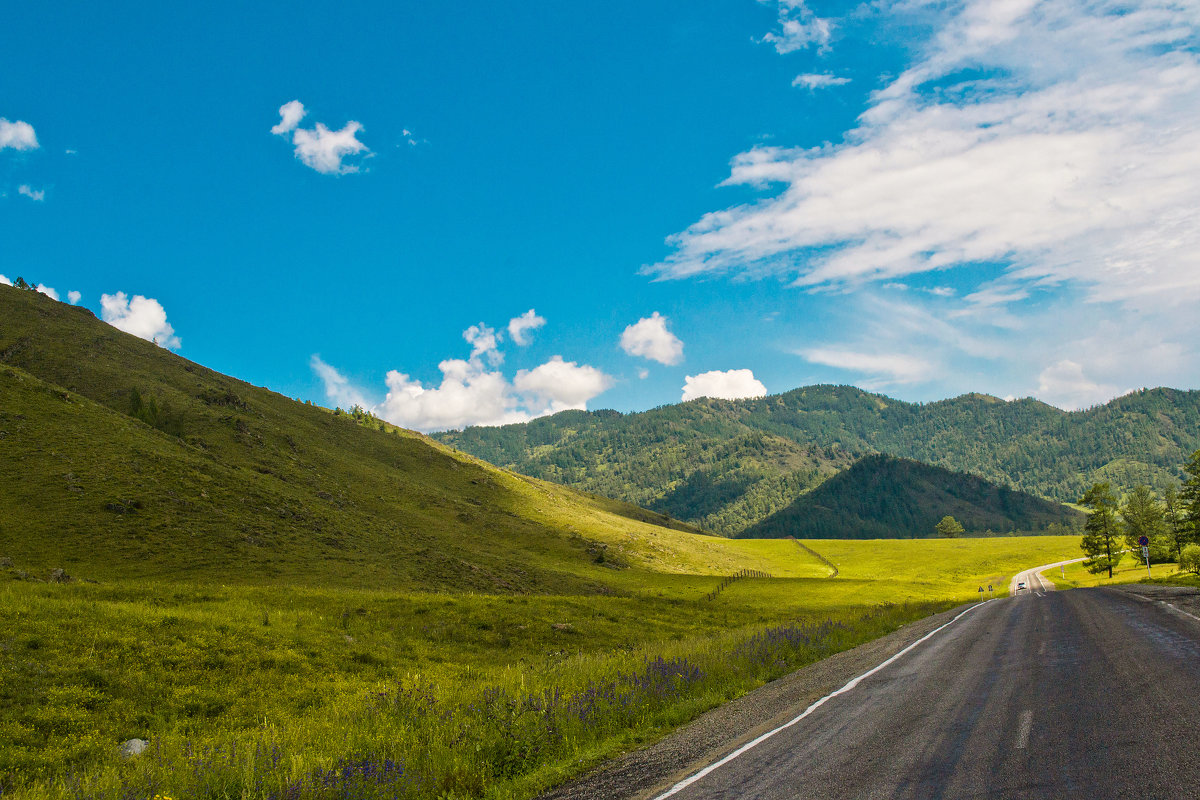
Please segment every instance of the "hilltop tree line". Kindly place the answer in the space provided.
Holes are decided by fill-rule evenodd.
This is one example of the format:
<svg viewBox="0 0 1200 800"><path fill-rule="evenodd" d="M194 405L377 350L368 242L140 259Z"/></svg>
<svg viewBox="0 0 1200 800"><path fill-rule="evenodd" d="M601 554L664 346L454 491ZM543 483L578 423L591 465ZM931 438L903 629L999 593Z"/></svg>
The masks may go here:
<svg viewBox="0 0 1200 800"><path fill-rule="evenodd" d="M570 411L518 425L473 428L437 434L435 438L488 461L524 473L641 505L727 535L740 535L769 516L790 506L799 496L865 456L884 453L982 477L997 484L1060 502L1075 502L1094 482L1108 482L1118 491L1179 481L1179 466L1200 444L1200 392L1165 389L1142 390L1090 409L1070 413L1029 398L1011 401L975 394L929 404L908 403L845 386L809 386L776 396L734 401L705 399L634 413ZM702 486L715 487L715 493L696 490Z"/></svg>
<svg viewBox="0 0 1200 800"><path fill-rule="evenodd" d="M1196 450L1183 468L1186 478L1181 485L1169 484L1157 492L1148 485L1139 484L1119 499L1108 482L1095 482L1078 502L1091 511L1085 525L1081 548L1088 558L1084 565L1094 574L1107 572L1111 579L1115 567L1128 551L1138 559L1142 558L1141 539L1147 540L1148 556L1151 563L1178 562L1181 569L1200 574L1200 450Z"/></svg>

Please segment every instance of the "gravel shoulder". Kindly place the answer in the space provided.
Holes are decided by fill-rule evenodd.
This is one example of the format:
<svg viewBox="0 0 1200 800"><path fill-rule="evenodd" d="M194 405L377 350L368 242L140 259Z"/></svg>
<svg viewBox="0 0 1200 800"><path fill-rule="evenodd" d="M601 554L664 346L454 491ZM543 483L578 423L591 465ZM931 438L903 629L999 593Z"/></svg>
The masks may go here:
<svg viewBox="0 0 1200 800"><path fill-rule="evenodd" d="M1182 611L1185 615L1195 618L1200 618L1200 589L1191 587L1139 584L1119 584L1106 587L1135 597L1139 599L1164 605L1169 610Z"/></svg>
<svg viewBox="0 0 1200 800"><path fill-rule="evenodd" d="M745 743L786 722L812 703L877 665L952 618L973 603L964 605L908 624L888 635L814 663L730 702L717 707L651 745L625 754L605 763L592 772L541 795L538 800L593 800L597 798L639 800L651 797Z"/></svg>

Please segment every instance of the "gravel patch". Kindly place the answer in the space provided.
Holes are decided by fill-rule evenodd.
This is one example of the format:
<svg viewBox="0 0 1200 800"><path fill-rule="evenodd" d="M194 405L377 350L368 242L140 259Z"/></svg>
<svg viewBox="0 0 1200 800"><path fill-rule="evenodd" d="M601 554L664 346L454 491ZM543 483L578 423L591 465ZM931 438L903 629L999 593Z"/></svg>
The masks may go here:
<svg viewBox="0 0 1200 800"><path fill-rule="evenodd" d="M908 624L888 635L814 663L708 712L651 745L625 754L607 762L591 772L541 795L538 800L593 800L597 798L639 800L650 798L749 741L788 721L812 703L877 665L952 618L971 604L967 604Z"/></svg>
<svg viewBox="0 0 1200 800"><path fill-rule="evenodd" d="M1200 616L1200 588L1158 585L1127 584L1111 586L1107 588L1129 594L1143 600L1162 604L1183 612L1195 618Z"/></svg>

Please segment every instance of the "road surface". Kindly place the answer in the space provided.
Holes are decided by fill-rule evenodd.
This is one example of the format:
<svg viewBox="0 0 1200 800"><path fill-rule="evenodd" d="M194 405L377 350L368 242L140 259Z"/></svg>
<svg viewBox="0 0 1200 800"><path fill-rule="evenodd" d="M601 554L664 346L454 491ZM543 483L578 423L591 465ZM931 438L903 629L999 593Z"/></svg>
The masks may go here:
<svg viewBox="0 0 1200 800"><path fill-rule="evenodd" d="M1014 596L1021 592L1018 588L1019 584L1024 583L1028 592L1033 593L1042 593L1055 590L1053 583L1042 577L1041 573L1052 568L1085 561L1086 557L1056 562L1032 568L1019 573L1013 577L1010 583L1010 594Z"/></svg>
<svg viewBox="0 0 1200 800"><path fill-rule="evenodd" d="M731 759L690 765L652 791L637 796L688 800L838 798L1196 798L1200 797L1200 703L1200 619L1115 589L1081 589L1068 592L1030 592L977 605L848 689L813 708L797 722L763 738Z"/></svg>

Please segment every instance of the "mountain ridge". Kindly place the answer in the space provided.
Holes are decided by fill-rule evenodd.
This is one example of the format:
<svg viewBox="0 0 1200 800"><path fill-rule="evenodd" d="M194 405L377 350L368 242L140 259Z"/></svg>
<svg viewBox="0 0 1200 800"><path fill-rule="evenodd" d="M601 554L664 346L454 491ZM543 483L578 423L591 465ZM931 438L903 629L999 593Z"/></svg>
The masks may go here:
<svg viewBox="0 0 1200 800"><path fill-rule="evenodd" d="M571 411L521 424L434 434L434 438L506 468L646 506L730 536L778 511L864 455L887 454L962 472L1057 502L1074 502L1094 481L1107 481L1120 488L1178 480L1178 467L1200 444L1200 391L1162 388L1140 390L1095 407L1069 413L1032 398L1007 401L977 392L931 403L909 403L849 386L815 385L761 398L742 400L701 399L635 413ZM704 481L730 488L728 501L719 508L696 508L672 501L681 486Z"/></svg>

